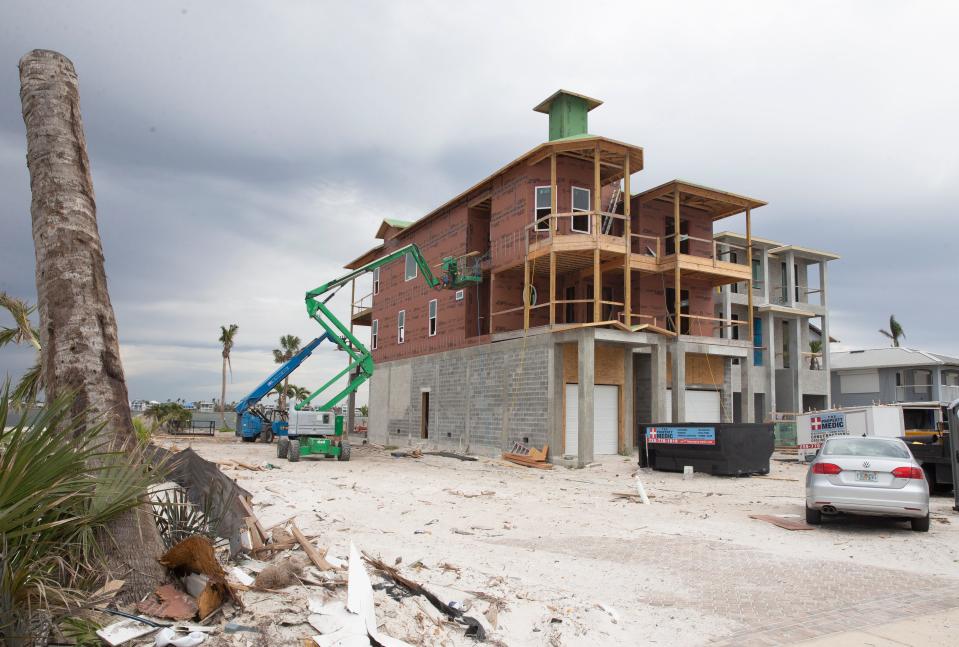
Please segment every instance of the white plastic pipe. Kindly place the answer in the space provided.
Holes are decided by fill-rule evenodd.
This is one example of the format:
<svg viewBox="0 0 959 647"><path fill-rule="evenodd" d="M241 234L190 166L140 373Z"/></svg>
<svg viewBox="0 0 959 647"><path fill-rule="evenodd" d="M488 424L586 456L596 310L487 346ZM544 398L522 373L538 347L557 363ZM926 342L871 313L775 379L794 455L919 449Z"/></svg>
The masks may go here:
<svg viewBox="0 0 959 647"><path fill-rule="evenodd" d="M637 472L636 477L636 483L637 491L640 497L643 504L649 504L650 502L644 487L640 478L639 474Z"/></svg>

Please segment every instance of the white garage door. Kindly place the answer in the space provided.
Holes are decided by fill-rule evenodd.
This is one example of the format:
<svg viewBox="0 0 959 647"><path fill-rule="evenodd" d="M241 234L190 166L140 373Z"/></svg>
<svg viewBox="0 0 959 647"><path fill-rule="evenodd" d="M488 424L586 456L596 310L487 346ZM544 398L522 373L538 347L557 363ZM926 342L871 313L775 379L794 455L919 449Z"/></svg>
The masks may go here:
<svg viewBox="0 0 959 647"><path fill-rule="evenodd" d="M685 422L721 422L720 395L719 391L708 391L686 390L686 409ZM672 390L666 390L666 422L672 422Z"/></svg>
<svg viewBox="0 0 959 647"><path fill-rule="evenodd" d="M610 385L595 385L594 390L594 455L618 454L618 421L619 387ZM578 447L578 384L566 384L565 428L565 454L576 455Z"/></svg>

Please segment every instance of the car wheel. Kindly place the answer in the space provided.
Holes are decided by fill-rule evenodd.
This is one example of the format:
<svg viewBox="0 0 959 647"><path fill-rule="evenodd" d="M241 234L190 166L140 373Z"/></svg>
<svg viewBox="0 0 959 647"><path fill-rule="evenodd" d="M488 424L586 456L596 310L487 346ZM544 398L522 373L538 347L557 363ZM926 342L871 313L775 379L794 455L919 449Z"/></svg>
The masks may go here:
<svg viewBox="0 0 959 647"><path fill-rule="evenodd" d="M340 453L338 456L338 460L343 461L350 461L350 444L347 442L341 442L340 447Z"/></svg>
<svg viewBox="0 0 959 647"><path fill-rule="evenodd" d="M914 518L910 520L912 530L919 532L928 532L930 525L930 518L928 514L922 518Z"/></svg>
<svg viewBox="0 0 959 647"><path fill-rule="evenodd" d="M273 437L272 430L268 428L265 429L260 432L260 441L267 444L272 443Z"/></svg>
<svg viewBox="0 0 959 647"><path fill-rule="evenodd" d="M289 462L298 462L300 459L300 442L297 440L291 440L289 446L287 459L288 457Z"/></svg>
<svg viewBox="0 0 959 647"><path fill-rule="evenodd" d="M277 457L282 459L287 457L289 450L290 443L289 439L280 437L277 442Z"/></svg>
<svg viewBox="0 0 959 647"><path fill-rule="evenodd" d="M806 507L806 523L813 525L820 525L822 522L822 513L820 510Z"/></svg>

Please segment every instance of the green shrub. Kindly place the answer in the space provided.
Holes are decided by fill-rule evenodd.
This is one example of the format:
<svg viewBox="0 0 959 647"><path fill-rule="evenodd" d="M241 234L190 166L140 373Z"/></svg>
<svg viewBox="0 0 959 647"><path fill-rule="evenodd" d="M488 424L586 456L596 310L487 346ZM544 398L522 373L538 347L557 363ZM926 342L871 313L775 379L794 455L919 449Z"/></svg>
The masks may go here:
<svg viewBox="0 0 959 647"><path fill-rule="evenodd" d="M9 384L4 385L0 394L0 570L0 644L12 646L29 645L48 634L49 630L90 603L90 592L103 583L103 551L97 542L102 530L114 519L147 500L148 486L163 479L163 469L151 471L138 456L109 450L100 424L86 428L80 417L71 417L74 396L65 395L47 404L32 421L25 417L8 429Z"/></svg>

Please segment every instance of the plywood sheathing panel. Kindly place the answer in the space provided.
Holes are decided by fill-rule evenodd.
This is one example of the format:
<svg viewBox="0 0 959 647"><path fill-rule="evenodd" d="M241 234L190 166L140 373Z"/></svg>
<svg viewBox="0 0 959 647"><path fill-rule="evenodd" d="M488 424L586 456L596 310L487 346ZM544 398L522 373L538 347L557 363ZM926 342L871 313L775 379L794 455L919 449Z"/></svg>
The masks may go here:
<svg viewBox="0 0 959 647"><path fill-rule="evenodd" d="M724 357L710 355L686 353L686 385L710 385L721 387L723 383L724 369ZM672 364L671 353L667 353L667 360L666 380L669 385L672 379Z"/></svg>

